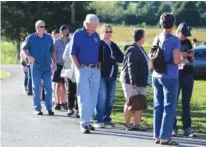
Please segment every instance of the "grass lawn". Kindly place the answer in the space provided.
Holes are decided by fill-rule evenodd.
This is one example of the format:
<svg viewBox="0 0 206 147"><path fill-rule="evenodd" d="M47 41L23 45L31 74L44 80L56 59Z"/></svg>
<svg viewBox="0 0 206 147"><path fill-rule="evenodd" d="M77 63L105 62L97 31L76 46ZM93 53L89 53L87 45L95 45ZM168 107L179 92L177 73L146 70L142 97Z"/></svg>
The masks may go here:
<svg viewBox="0 0 206 147"><path fill-rule="evenodd" d="M9 75L9 73L5 71L0 71L0 78L1 80L7 78Z"/></svg>
<svg viewBox="0 0 206 147"><path fill-rule="evenodd" d="M206 81L200 80L196 80L194 85L194 89L192 99L191 101L192 105L191 104L193 127L196 133L203 135L206 135ZM114 26L113 29L113 36L112 40L123 50L124 46L132 41L132 32L134 29L134 27L132 27ZM123 92L120 83L118 82L117 86L116 95L116 99L115 104L112 115L114 122L123 123L124 123L123 112L123 107L124 101ZM16 56L16 52L14 44L2 40L1 53L1 64L12 64L16 63L15 56ZM143 112L143 123L150 128L152 128L153 110L153 92L152 87L148 87L148 101L149 105L147 110ZM162 31L158 28L145 28L146 34L146 40L144 46L143 46L147 52L151 46L152 43L155 36L161 32ZM206 35L206 30L202 29L193 29L192 32L192 38L189 39L195 38L199 41L205 41ZM181 99L180 97L179 102L177 109L178 115L178 125L180 129L181 127L181 108L180 101L181 103ZM1 72L1 77L5 75L6 74ZM175 33L175 31L172 32Z"/></svg>

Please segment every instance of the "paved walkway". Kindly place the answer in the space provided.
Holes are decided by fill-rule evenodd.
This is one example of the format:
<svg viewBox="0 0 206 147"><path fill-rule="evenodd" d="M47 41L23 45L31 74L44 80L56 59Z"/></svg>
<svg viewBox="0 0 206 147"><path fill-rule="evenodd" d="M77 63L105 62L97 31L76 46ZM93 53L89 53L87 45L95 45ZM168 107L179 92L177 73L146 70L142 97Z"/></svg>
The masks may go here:
<svg viewBox="0 0 206 147"><path fill-rule="evenodd" d="M74 118L69 118L66 116L66 112L55 112L56 116L37 116L33 114L32 103L32 97L26 96L23 92L23 74L19 65L5 65L1 68L11 73L10 77L1 81L1 139L2 147L138 147L150 147L161 146L159 145L155 145L152 136L152 132L127 132L123 130L123 126L119 126L115 129L100 129L90 134L81 134L79 130L79 126L78 119ZM193 147L206 146L206 139L202 138L195 139L185 138L176 138L176 140L180 142L180 147ZM42 112L46 113L45 108Z"/></svg>

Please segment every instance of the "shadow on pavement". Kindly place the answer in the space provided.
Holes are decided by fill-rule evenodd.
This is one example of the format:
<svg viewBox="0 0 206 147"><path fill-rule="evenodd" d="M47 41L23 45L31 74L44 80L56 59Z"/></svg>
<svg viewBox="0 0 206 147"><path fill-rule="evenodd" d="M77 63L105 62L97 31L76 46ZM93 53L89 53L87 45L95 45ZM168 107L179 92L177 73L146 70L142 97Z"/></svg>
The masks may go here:
<svg viewBox="0 0 206 147"><path fill-rule="evenodd" d="M148 140L152 140L154 141L152 134L145 134L145 132L141 134L140 133L142 132L135 133L127 132L123 132L110 130L108 129L109 130L104 131L106 130L98 130L94 132L91 133L95 134L102 135L114 136L130 138L139 139ZM173 138L180 143L179 147L196 147L198 145L206 146L206 143L205 138L184 138L186 137L179 138L175 137L177 138ZM188 144L186 145L180 145L182 144Z"/></svg>

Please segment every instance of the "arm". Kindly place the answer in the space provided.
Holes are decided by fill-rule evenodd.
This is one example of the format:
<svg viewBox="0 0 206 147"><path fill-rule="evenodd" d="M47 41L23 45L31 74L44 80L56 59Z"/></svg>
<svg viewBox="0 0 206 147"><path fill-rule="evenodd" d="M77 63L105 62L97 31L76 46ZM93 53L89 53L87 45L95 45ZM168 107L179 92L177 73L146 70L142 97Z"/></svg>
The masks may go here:
<svg viewBox="0 0 206 147"><path fill-rule="evenodd" d="M179 39L177 39L174 44L173 55L173 62L177 65L181 63L181 51L180 53L181 44Z"/></svg>
<svg viewBox="0 0 206 147"><path fill-rule="evenodd" d="M70 56L71 60L74 65L75 66L79 69L81 66L77 58L77 56L79 49L77 43L78 42L77 39L77 34L75 33L72 38L70 44L71 42L70 46L71 48L70 52Z"/></svg>
<svg viewBox="0 0 206 147"><path fill-rule="evenodd" d="M79 70L81 66L76 56L74 55L70 55L71 60L74 65L75 65Z"/></svg>
<svg viewBox="0 0 206 147"><path fill-rule="evenodd" d="M130 84L134 86L136 82L136 76L137 74L136 65L138 61L137 55L136 53L132 51L132 47L130 50L129 48L130 52L129 50L127 56L128 72L130 80Z"/></svg>
<svg viewBox="0 0 206 147"><path fill-rule="evenodd" d="M114 55L116 62L121 63L122 63L124 58L124 54L122 53L119 47L115 44L113 45L115 45L114 54Z"/></svg>
<svg viewBox="0 0 206 147"><path fill-rule="evenodd" d="M33 57L29 54L30 44L30 36L28 36L23 43L21 48L22 48L24 55L29 59L30 63L34 64L35 60L34 57Z"/></svg>

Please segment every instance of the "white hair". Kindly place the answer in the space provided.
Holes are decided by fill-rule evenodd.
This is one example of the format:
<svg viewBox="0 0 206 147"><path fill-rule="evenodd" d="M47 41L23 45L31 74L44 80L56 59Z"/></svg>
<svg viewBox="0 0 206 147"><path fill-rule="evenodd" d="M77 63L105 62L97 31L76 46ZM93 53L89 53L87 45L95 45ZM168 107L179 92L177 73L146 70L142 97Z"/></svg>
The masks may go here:
<svg viewBox="0 0 206 147"><path fill-rule="evenodd" d="M87 15L85 19L84 24L85 26L85 23L90 23L94 22L99 23L99 19L97 15L91 14L87 14Z"/></svg>
<svg viewBox="0 0 206 147"><path fill-rule="evenodd" d="M45 25L45 22L43 20L39 20L35 23L35 27L42 26L40 25Z"/></svg>

